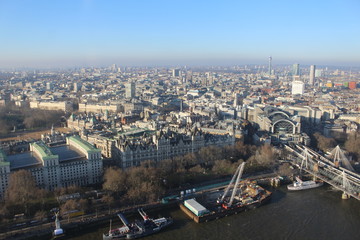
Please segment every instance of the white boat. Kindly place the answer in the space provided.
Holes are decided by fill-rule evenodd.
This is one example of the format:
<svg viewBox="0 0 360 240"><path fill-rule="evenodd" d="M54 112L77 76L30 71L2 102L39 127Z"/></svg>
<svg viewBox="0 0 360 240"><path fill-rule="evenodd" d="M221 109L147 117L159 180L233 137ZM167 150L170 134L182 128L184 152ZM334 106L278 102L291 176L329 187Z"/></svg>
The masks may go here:
<svg viewBox="0 0 360 240"><path fill-rule="evenodd" d="M303 190L315 188L319 187L323 185L323 182L321 181L311 181L313 180L306 181L302 181L300 178L296 177L296 182L287 186L288 190L292 191Z"/></svg>

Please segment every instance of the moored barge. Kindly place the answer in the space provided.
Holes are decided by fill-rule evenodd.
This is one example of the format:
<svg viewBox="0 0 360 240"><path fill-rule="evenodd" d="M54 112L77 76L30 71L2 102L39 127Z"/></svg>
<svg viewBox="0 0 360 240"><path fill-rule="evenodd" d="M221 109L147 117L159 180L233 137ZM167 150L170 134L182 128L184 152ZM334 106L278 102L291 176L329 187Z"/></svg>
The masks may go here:
<svg viewBox="0 0 360 240"><path fill-rule="evenodd" d="M264 204L270 200L272 193L269 191L259 186L256 181L244 180L240 181L245 163L242 163L238 168L228 186L220 198L216 202L212 201L204 204L204 206L195 199L189 199L180 204L180 209L193 220L198 223L205 222L216 219L239 213L246 210L256 208ZM231 192L230 196L227 195Z"/></svg>

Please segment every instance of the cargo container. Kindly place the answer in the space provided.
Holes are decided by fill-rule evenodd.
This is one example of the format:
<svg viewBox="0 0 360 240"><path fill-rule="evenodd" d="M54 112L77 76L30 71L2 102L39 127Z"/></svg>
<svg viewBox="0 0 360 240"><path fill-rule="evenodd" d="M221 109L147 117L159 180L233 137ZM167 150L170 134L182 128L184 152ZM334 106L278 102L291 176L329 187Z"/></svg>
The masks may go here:
<svg viewBox="0 0 360 240"><path fill-rule="evenodd" d="M201 216L209 212L209 210L208 210L194 199L189 199L184 201L184 206L186 207L197 216Z"/></svg>

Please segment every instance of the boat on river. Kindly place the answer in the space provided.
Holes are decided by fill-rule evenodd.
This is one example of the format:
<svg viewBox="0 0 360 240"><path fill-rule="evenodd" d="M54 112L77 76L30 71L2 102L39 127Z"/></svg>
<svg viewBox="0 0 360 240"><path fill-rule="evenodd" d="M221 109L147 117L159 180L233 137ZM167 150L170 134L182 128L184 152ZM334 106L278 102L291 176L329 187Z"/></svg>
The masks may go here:
<svg viewBox="0 0 360 240"><path fill-rule="evenodd" d="M287 187L289 191L294 191L310 189L319 187L323 185L323 181L315 181L311 180L307 181L303 181L298 177L296 177L296 181L292 184L288 185Z"/></svg>
<svg viewBox="0 0 360 240"><path fill-rule="evenodd" d="M216 219L239 213L247 210L256 208L264 204L270 200L272 193L258 185L256 181L245 180L241 180L242 173L244 169L245 163L244 161L237 169L225 191L217 201L204 202L204 206L195 199L189 199L180 204L180 209L193 220L198 223L205 222Z"/></svg>
<svg viewBox="0 0 360 240"><path fill-rule="evenodd" d="M164 228L172 224L173 222L172 218L167 218L163 217L155 219L149 218L147 214L141 209L138 209L139 214L142 216L143 220L141 221L137 220L133 223L129 223L123 214L119 213L118 216L124 225L118 228L111 229L111 221L110 224L110 229L108 233L103 234L103 240L120 239L134 239L144 237L149 235L154 234L160 231Z"/></svg>

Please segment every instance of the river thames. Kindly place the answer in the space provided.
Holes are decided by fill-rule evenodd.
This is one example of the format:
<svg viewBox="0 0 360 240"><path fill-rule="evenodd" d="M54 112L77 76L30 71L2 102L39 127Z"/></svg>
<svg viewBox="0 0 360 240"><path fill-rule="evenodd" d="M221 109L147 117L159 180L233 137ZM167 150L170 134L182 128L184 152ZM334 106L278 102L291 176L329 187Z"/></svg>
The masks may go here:
<svg viewBox="0 0 360 240"><path fill-rule="evenodd" d="M306 239L360 239L360 202L354 199L344 200L341 199L341 192L334 190L328 186L316 189L294 192L288 192L285 186L277 189L272 189L273 193L271 201L267 204L256 209L206 223L198 224L189 219L180 209L175 209L164 212L159 211L151 214L152 217L165 216L171 216L174 220L174 224L158 234L142 238L148 240L172 240L195 239L207 239L211 240L226 239L242 240L251 239L257 239L261 240L268 239L297 239L301 240ZM109 225L103 225L88 232L79 233L77 236L69 236L70 239L83 240L98 240L102 239L102 233L109 231ZM113 227L118 227L121 223L118 219L112 222Z"/></svg>

